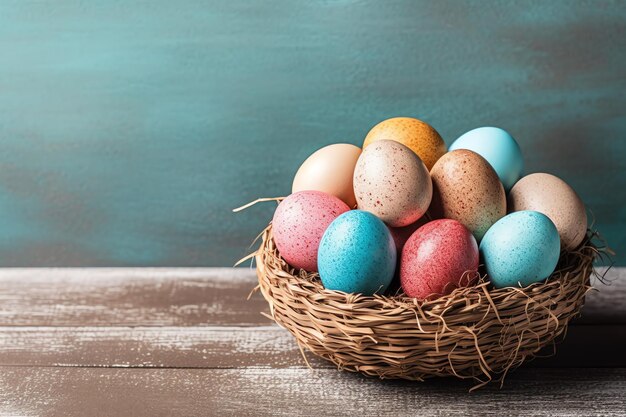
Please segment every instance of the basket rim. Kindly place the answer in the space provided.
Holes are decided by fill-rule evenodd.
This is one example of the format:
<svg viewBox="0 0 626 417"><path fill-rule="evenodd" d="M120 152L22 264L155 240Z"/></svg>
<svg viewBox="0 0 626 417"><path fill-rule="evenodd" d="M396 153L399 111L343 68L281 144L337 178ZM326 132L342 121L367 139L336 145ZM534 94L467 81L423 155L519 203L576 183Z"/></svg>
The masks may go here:
<svg viewBox="0 0 626 417"><path fill-rule="evenodd" d="M345 298L346 303L370 304L383 309L395 309L401 307L415 309L445 308L464 299L473 299L484 296L492 303L496 304L500 300L508 297L512 291L532 297L544 291L549 287L563 285L564 280L576 275L590 276L594 271L593 263L601 251L593 244L592 240L596 233L590 230L586 238L576 250L570 251L561 251L558 264L555 270L548 278L525 287L512 287L494 288L486 275L480 275L477 282L473 285L453 289L450 293L423 300L407 296L400 289L398 293L391 295L380 294L368 295L357 293L349 293L337 290L331 290L324 288L317 272L313 273L291 267L280 255L275 247L276 254L284 264L283 273L285 278L289 278L290 285L297 285L304 288L308 288L318 294L318 298ZM268 241L274 247L271 222L259 236L262 240L260 247L254 254L259 281L263 274L258 270L264 268L271 251L266 251ZM586 292L592 290L592 286L587 284Z"/></svg>

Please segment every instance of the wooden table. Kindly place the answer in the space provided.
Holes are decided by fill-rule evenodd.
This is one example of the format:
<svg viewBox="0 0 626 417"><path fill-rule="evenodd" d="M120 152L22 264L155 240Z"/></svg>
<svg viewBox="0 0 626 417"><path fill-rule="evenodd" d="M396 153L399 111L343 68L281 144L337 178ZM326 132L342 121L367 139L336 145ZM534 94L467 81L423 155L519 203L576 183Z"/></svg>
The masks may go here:
<svg viewBox="0 0 626 417"><path fill-rule="evenodd" d="M60 415L67 416L122 415L143 416L200 415L413 415L417 414L538 415L626 415L626 269L613 269L609 276L616 281L609 287L596 283L601 291L590 294L582 317L571 326L566 341L558 346L558 356L548 359L538 359L508 376L502 389L494 384L470 394L471 382L443 378L420 383L379 380L336 370L324 361L309 357L313 370L307 368L292 337L259 313L269 309L259 293L245 300L257 281L253 270L209 268L205 269L7 269L0 271L0 415Z"/></svg>

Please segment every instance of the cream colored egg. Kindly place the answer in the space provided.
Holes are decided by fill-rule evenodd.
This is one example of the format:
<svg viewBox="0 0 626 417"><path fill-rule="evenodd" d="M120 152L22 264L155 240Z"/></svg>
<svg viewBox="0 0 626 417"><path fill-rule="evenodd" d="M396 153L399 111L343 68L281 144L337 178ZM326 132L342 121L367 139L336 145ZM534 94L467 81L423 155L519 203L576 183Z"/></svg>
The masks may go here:
<svg viewBox="0 0 626 417"><path fill-rule="evenodd" d="M389 140L380 140L369 145L362 153L356 165L354 175L354 187L358 208L373 213L391 227L403 227L415 222L427 211L432 195L432 183L427 168L417 155L409 148L395 141Z"/></svg>
<svg viewBox="0 0 626 417"><path fill-rule="evenodd" d="M300 167L293 180L292 193L308 190L321 191L336 196L347 204L350 208L354 208L356 204L353 186L353 177L355 165L361 153L361 148L351 144L342 143L329 145L318 150L308 157Z"/></svg>
<svg viewBox="0 0 626 417"><path fill-rule="evenodd" d="M542 213L549 217L556 226L560 236L562 249L574 249L582 242L586 235L587 227L587 216L584 204L572 187L561 179L553 175L545 173L534 173L524 177L515 184L508 195L509 211L535 210Z"/></svg>

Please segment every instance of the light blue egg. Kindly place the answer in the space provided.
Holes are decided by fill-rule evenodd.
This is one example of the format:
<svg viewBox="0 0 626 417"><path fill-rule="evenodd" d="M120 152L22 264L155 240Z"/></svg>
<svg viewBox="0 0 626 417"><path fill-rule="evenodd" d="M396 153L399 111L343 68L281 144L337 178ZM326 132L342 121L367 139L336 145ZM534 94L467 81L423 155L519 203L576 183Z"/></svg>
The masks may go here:
<svg viewBox="0 0 626 417"><path fill-rule="evenodd" d="M386 225L377 217L371 213L359 210L353 210L342 214L333 221L326 230L320 242L318 254L318 271L323 284L326 289L343 291L349 293L361 293L366 295L381 294L386 290L394 275L396 263L396 248L391 234Z"/></svg>
<svg viewBox="0 0 626 417"><path fill-rule="evenodd" d="M544 214L534 211L518 211L507 215L499 220L488 229L480 244L479 251L489 277L496 288L515 286L527 286L533 283L543 281L551 275L557 264L560 253L560 241L558 232L553 222Z"/></svg>
<svg viewBox="0 0 626 417"><path fill-rule="evenodd" d="M467 132L454 141L449 149L450 151L458 149L467 149L479 154L489 162L496 172L506 191L509 191L521 176L523 171L523 159L520 147L516 141L509 133L502 129L495 127L480 127Z"/></svg>

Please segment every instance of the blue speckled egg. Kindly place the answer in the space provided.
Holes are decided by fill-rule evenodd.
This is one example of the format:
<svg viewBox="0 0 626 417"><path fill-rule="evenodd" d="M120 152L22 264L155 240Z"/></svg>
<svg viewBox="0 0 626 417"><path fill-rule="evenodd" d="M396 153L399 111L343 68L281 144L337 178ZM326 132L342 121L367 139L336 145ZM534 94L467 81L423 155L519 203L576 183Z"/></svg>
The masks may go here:
<svg viewBox="0 0 626 417"><path fill-rule="evenodd" d="M377 217L371 213L360 210L352 210L338 216L327 228L321 240L318 252L318 271L323 284L326 289L343 291L349 293L361 293L365 295L382 294L390 283L394 275L396 263L396 248L391 234L386 225Z"/></svg>
<svg viewBox="0 0 626 417"><path fill-rule="evenodd" d="M498 288L517 286L525 287L533 283L543 281L551 275L557 264L560 253L560 239L556 226L548 217L541 213L534 211L520 211L509 214L497 221L485 234L480 244L479 251L489 277L494 286Z"/></svg>
<svg viewBox="0 0 626 417"><path fill-rule="evenodd" d="M523 169L523 157L519 146L515 139L505 130L495 127L480 127L465 133L452 143L449 150L464 149L470 150L480 155L487 160L496 172L506 191L510 190L521 176Z"/></svg>

